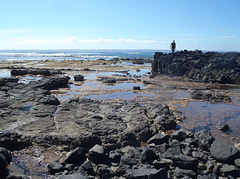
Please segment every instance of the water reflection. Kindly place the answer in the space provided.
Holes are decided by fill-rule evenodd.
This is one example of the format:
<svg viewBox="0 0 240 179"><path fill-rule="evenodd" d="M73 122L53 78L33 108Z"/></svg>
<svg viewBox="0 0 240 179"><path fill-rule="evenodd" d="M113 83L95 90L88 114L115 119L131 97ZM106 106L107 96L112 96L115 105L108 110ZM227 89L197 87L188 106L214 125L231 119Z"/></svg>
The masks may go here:
<svg viewBox="0 0 240 179"><path fill-rule="evenodd" d="M198 130L203 128L211 130L211 132L215 138L219 139L224 140L229 143L234 142L240 142L240 140L236 137L240 135L240 107L239 105L220 103L213 103L215 104L204 102L189 102L187 107L183 108L178 108L178 110L182 112L186 117L186 119L182 121L181 125L185 127L194 131ZM220 130L216 128L217 124L222 123L220 122L224 122L229 125L230 129L229 131L224 133L220 131ZM234 138L235 141L229 141L230 138Z"/></svg>

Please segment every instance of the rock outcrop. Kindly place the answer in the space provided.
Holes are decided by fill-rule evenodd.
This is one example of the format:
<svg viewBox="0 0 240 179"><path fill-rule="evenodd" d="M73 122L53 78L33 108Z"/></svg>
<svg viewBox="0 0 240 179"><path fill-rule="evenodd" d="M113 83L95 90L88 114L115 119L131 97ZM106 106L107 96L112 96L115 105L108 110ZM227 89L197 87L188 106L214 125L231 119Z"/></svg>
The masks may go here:
<svg viewBox="0 0 240 179"><path fill-rule="evenodd" d="M209 82L225 84L240 84L240 53L224 53L210 52L204 53L198 50L194 51L190 51L184 50L185 51L180 51L173 54L165 54L161 52L156 52L154 56L154 60L152 64L152 73L156 75L159 74L169 75L180 76L186 77L194 81L205 82Z"/></svg>

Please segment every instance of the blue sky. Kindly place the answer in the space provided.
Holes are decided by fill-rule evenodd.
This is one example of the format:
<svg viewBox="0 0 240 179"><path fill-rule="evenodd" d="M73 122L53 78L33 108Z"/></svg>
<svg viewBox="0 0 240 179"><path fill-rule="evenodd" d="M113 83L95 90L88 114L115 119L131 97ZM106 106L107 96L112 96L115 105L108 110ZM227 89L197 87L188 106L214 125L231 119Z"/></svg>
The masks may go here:
<svg viewBox="0 0 240 179"><path fill-rule="evenodd" d="M240 5L240 0L202 0L200 1L188 0L97 0L26 0L22 1L18 0L2 0L0 3L0 49L168 49L172 40L176 41L178 50L186 49L191 50L199 49L204 50L240 51L240 13L239 9Z"/></svg>

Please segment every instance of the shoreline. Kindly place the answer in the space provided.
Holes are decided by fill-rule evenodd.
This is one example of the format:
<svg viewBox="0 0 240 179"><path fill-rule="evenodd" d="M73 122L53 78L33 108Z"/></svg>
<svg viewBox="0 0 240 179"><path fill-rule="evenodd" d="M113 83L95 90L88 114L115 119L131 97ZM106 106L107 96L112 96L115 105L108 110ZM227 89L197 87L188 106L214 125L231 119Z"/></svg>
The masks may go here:
<svg viewBox="0 0 240 179"><path fill-rule="evenodd" d="M153 78L150 78L150 74L133 75L135 73L140 74L136 70L150 69L149 66L129 64L119 63L112 64L105 61L98 61L95 63L86 62L86 64L76 63L70 64L69 70L63 71L66 75L70 76L70 87L66 88L62 88L52 91L52 94L56 97L67 95L71 96L72 95L76 97L80 94L86 92L90 94L94 94L98 96L103 94L110 95L114 94L114 92L119 92L122 94L130 93L129 100L129 105L131 102L145 102L145 107L149 105L157 105L160 100L161 104L165 100L170 107L178 109L177 104L185 105L188 105L183 101L197 101L190 99L190 92L196 89L201 89L204 91L209 90L210 92L221 93L221 86L227 86L225 85L210 84L191 82L185 79L177 77L162 76ZM58 69L64 68L59 65L63 65L66 69L65 63L59 63L55 61L46 61L48 62L39 61L44 65L40 65L41 68L53 66ZM80 74L84 76L85 80L78 82L73 80L73 75ZM31 63L27 62L27 64L19 63L19 67L26 65L25 68L28 69L35 66L35 63ZM184 120L180 113L175 113L175 118L184 123ZM111 79L117 82L109 84L97 79L107 80ZM132 88L134 87L129 84L134 84L134 86L141 86L141 90L135 91ZM126 73L122 73L122 76L115 76L116 72L120 72L122 71L126 71ZM234 104L239 105L239 93L236 93L238 96ZM41 142L47 140L44 138L35 138ZM121 101L120 98L114 102L118 106L119 101ZM47 110L55 111L56 109L51 107ZM69 99L61 101L60 103L66 103ZM111 104L115 100L111 100L107 103ZM43 111L41 115L45 115L47 111ZM230 92L233 96L235 92L230 90ZM46 101L55 101L56 102L54 98ZM99 120L100 116L92 119ZM126 91L120 88L127 87ZM74 90L74 95L69 93ZM105 103L100 102L100 106ZM96 70L101 68L101 71ZM100 94L95 92L100 91ZM87 68L89 70L82 70ZM90 90L95 89L94 92ZM148 92L149 94L144 97ZM105 72L102 75L101 72ZM172 100L169 103L168 100ZM26 113L32 113L30 111ZM82 113L77 115L83 115ZM104 99L102 100L108 102ZM20 130L24 130L24 128ZM169 132L171 133L175 131Z"/></svg>

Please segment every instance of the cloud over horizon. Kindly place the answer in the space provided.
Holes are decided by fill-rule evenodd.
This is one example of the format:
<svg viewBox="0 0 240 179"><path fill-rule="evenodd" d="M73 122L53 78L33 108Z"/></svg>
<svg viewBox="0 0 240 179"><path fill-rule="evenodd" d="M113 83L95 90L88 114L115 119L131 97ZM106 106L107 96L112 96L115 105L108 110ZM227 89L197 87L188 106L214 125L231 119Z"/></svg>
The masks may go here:
<svg viewBox="0 0 240 179"><path fill-rule="evenodd" d="M154 40L141 40L131 39L119 38L115 39L107 38L85 39L81 39L75 36L70 36L72 37L53 39L28 39L12 41L0 41L0 48L4 49L29 49L29 48L33 49L54 48L52 49L61 48L113 48L133 48L135 47L140 48L144 48L158 46L161 44L165 44L167 42L161 42Z"/></svg>

